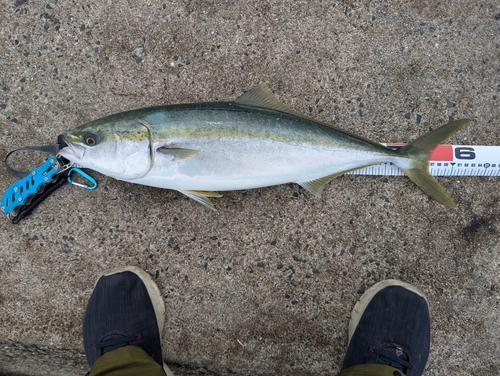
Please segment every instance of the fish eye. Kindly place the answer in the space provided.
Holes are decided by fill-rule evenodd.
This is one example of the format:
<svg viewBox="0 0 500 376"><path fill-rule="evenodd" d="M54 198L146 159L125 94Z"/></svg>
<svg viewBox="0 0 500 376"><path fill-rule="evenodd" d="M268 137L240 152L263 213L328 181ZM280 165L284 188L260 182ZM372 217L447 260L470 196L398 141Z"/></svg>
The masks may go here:
<svg viewBox="0 0 500 376"><path fill-rule="evenodd" d="M97 134L93 133L86 133L83 138L84 141L87 146L95 146L99 141L99 137Z"/></svg>

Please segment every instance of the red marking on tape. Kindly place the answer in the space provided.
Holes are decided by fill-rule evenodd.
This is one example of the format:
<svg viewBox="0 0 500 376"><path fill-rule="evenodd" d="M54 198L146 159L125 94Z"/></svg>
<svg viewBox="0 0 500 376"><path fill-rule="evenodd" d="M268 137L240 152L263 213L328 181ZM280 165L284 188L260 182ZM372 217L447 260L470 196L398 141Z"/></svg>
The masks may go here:
<svg viewBox="0 0 500 376"><path fill-rule="evenodd" d="M453 161L453 150L452 145L438 145L433 151L431 154L430 160L433 161Z"/></svg>

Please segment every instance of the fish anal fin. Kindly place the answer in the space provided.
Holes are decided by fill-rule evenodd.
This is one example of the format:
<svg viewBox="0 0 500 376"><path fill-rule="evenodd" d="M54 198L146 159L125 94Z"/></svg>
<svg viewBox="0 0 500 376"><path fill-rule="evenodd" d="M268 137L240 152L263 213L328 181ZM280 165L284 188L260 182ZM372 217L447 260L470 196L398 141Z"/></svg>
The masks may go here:
<svg viewBox="0 0 500 376"><path fill-rule="evenodd" d="M346 173L377 164L378 163L372 163L345 170L332 174L316 179L308 181L296 182L305 189L320 199L323 188L326 184L333 179L338 176Z"/></svg>
<svg viewBox="0 0 500 376"><path fill-rule="evenodd" d="M163 154L172 156L172 160L176 162L182 161L188 159L189 159L197 155L200 151L198 150L189 149L177 148L160 147L156 149L157 151L158 152Z"/></svg>
<svg viewBox="0 0 500 376"><path fill-rule="evenodd" d="M237 104L264 108L287 113L302 117L304 116L300 114L287 105L282 103L272 92L268 87L263 84L259 84L238 98L233 102L237 103Z"/></svg>
<svg viewBox="0 0 500 376"><path fill-rule="evenodd" d="M209 197L223 197L219 193L211 191L189 190L184 190L179 192L181 192L181 193L210 209L216 211L216 210L214 206L209 199Z"/></svg>
<svg viewBox="0 0 500 376"><path fill-rule="evenodd" d="M337 176L343 173L344 172L330 175L317 179L309 181L299 182L296 183L298 184L311 193L317 197L320 198L324 187L327 183Z"/></svg>
<svg viewBox="0 0 500 376"><path fill-rule="evenodd" d="M451 197L447 193L441 185L437 181L428 171L427 169L403 169L404 173L426 193L433 198L442 204L450 208L454 209L458 209L458 207Z"/></svg>

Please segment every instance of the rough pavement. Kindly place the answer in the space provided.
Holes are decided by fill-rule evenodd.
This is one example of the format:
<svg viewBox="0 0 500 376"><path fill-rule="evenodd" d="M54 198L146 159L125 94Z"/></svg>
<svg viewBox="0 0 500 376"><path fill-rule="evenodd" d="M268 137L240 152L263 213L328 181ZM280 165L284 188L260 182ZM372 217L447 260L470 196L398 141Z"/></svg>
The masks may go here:
<svg viewBox="0 0 500 376"><path fill-rule="evenodd" d="M95 192L66 185L45 201L30 217L15 226L3 217L0 223L0 375L83 375L87 370L81 339L82 316L95 279L103 269L127 263L141 267L154 277L166 299L167 315L163 347L165 359L178 374L295 375L325 375L337 372L343 359L350 311L365 289L384 278L397 278L418 286L429 298L432 318L432 348L425 375L499 375L500 309L499 178L471 177L437 178L459 205L459 211L448 210L425 195L406 177L341 176L330 183L319 200L294 184L244 191L226 192L216 203L216 214L176 192L123 183L92 172L100 186ZM0 156L21 146L53 143L60 133L94 119L120 111L152 105L234 99L260 82L267 84L283 102L303 113L380 142L408 142L451 119L472 118L472 123L449 140L449 144L500 145L499 117L500 7L498 1L291 1L124 1L6 0L0 1ZM0 188L3 192L15 179L0 166ZM31 152L18 165L34 167L44 158Z"/></svg>

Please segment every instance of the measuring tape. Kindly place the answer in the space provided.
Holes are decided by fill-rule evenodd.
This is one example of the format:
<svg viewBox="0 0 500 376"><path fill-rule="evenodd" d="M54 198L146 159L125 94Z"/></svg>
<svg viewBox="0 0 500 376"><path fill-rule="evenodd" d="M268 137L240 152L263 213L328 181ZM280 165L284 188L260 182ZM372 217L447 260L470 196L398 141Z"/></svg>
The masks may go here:
<svg viewBox="0 0 500 376"><path fill-rule="evenodd" d="M500 146L453 145L438 145L431 154L429 171L431 175L436 176L500 176ZM394 176L405 175L401 170L391 163L384 163L349 172L348 174L359 175L385 175ZM404 144L394 144L382 144L392 149L398 149L406 145Z"/></svg>

